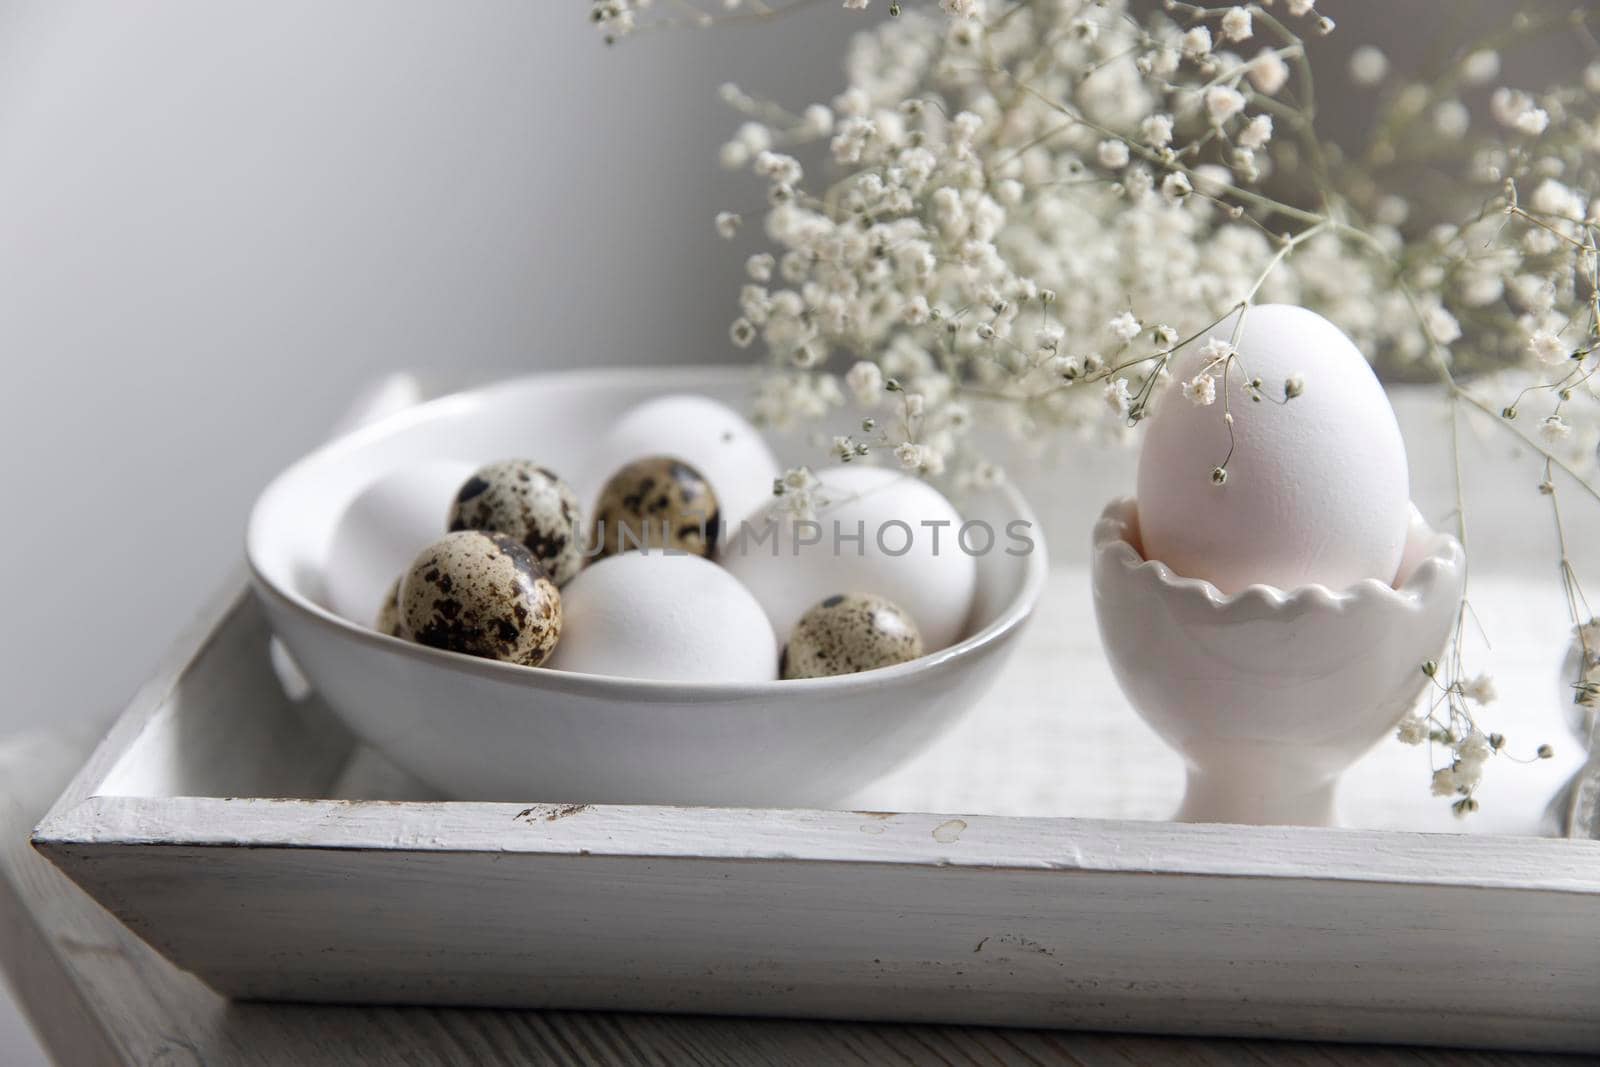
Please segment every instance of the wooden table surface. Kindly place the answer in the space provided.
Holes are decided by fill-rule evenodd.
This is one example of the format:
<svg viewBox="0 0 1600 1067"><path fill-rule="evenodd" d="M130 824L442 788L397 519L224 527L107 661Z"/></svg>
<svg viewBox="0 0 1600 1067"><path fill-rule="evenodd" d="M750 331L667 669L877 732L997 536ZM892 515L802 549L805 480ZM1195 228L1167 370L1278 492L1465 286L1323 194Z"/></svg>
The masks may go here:
<svg viewBox="0 0 1600 1067"><path fill-rule="evenodd" d="M1508 1053L1089 1033L593 1013L308 1006L230 1003L156 954L30 849L26 835L88 753L92 738L44 734L0 744L0 959L21 1003L55 1061L70 1065L123 1064L493 1064L575 1062L608 1064L897 1063L1237 1064L1254 1063L1334 1065L1526 1064L1561 1058Z"/></svg>

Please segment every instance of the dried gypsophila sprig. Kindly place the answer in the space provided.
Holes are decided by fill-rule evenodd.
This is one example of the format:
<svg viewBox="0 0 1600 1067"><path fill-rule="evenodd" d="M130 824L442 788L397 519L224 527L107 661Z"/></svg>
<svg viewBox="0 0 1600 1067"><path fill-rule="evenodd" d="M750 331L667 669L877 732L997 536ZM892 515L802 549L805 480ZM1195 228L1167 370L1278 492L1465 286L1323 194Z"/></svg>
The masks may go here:
<svg viewBox="0 0 1600 1067"><path fill-rule="evenodd" d="M1102 403L1122 426L1147 414L1173 353L1260 298L1305 303L1334 319L1392 375L1434 373L1450 390L1454 436L1463 410L1495 411L1456 379L1503 363L1507 345L1537 358L1569 348L1574 368L1535 385L1555 398L1529 443L1544 455L1552 512L1561 531L1551 472L1566 471L1592 496L1592 454L1572 447L1593 434L1592 387L1594 260L1593 86L1535 96L1501 87L1490 102L1506 138L1475 150L1457 194L1424 202L1461 213L1424 222L1384 173L1436 148L1460 152L1467 123L1457 88L1494 81L1499 60L1488 48L1462 50L1432 83L1390 88L1365 171L1335 174L1314 131L1313 80L1300 38L1266 7L1167 4L1168 13L1141 25L1119 3L983 4L943 4L953 19L910 18L857 38L846 93L793 115L728 86L723 95L749 119L722 153L726 166L750 166L769 181L765 231L778 252L751 256L733 342L766 346L776 366L756 410L771 422L815 420L845 401L833 367L847 362L849 392L870 412L882 408L889 380L922 404L900 435L836 441L842 459L881 449L920 473L973 470L964 434L940 421L947 405L980 406L1023 436L1044 428L1105 427L1092 416ZM1461 649L1471 606L1464 600L1446 664L1428 669L1440 693L1425 718L1401 724L1402 740L1432 740L1448 754L1433 783L1468 812L1486 751L1471 708L1489 700L1493 682L1464 674ZM839 178L808 192L795 153L828 140ZM1352 61L1353 81L1376 92L1387 71L1381 52L1364 47ZM1332 29L1307 0L1285 0L1284 19L1307 19L1314 33ZM1518 18L1496 44L1575 22ZM1310 205L1288 204L1261 190L1284 179L1315 197ZM1192 403L1215 402L1215 387L1196 376L1184 389ZM1581 595L1563 549L1561 566L1576 620ZM1236 350L1220 356L1225 399ZM1523 185L1538 190L1525 206L1516 194Z"/></svg>

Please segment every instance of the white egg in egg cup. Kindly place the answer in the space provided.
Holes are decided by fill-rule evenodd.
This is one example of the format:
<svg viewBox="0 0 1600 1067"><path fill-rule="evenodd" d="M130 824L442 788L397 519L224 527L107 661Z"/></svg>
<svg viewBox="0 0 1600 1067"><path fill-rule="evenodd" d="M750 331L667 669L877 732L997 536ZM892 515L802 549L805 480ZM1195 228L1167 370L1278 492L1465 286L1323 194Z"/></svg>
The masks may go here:
<svg viewBox="0 0 1600 1067"><path fill-rule="evenodd" d="M1413 507L1404 556L1394 583L1365 579L1337 592L1319 584L1287 590L1254 584L1227 596L1210 582L1181 576L1160 561L1144 558L1136 501L1122 497L1107 505L1093 532L1093 596L1101 637L1117 681L1138 713L1187 762L1187 791L1176 818L1182 821L1337 826L1335 794L1339 776L1408 713L1428 681L1421 664L1438 656L1455 622L1466 576L1465 553L1456 538L1431 530Z"/></svg>

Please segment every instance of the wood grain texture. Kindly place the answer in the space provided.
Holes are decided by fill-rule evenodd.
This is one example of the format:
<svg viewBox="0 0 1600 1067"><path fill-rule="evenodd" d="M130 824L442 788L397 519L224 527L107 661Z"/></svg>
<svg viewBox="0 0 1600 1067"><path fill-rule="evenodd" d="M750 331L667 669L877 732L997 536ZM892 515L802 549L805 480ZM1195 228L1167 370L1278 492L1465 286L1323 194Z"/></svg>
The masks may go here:
<svg viewBox="0 0 1600 1067"><path fill-rule="evenodd" d="M1503 837L934 814L293 799L337 787L370 796L349 767L364 757L314 703L284 698L263 655L268 635L251 601L238 601L126 716L36 833L38 847L167 956L237 998L594 1008L970 1022L1578 1049L1600 1048L1600 952L1582 935L1600 922L1600 843ZM223 790L232 782L274 798L168 795Z"/></svg>
<svg viewBox="0 0 1600 1067"><path fill-rule="evenodd" d="M1287 1067L1419 1067L1442 1064L1494 1067L1565 1062L1561 1058L1519 1053L949 1027L900 1026L607 1013L324 1007L230 1003L162 959L26 846L26 834L83 750L47 737L0 752L0 957L54 1057L63 1064L351 1065L404 1063L421 1065L566 1063L707 1065L851 1063L1161 1065L1283 1064Z"/></svg>

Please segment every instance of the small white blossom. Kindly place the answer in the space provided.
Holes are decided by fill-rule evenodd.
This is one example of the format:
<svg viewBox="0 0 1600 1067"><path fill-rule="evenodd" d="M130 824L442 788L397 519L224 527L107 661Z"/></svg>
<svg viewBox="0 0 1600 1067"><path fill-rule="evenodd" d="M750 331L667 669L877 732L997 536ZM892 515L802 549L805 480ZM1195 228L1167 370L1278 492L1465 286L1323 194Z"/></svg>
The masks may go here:
<svg viewBox="0 0 1600 1067"><path fill-rule="evenodd" d="M1571 426L1558 414L1551 414L1542 420L1540 427L1541 436L1550 444L1557 444L1569 438L1572 432Z"/></svg>
<svg viewBox="0 0 1600 1067"><path fill-rule="evenodd" d="M748 319L740 317L733 322L730 327L730 339L734 345L740 348L748 347L755 339L757 332L752 323Z"/></svg>
<svg viewBox="0 0 1600 1067"><path fill-rule="evenodd" d="M1460 100L1451 99L1439 103L1435 108L1433 114L1433 124L1436 131L1447 138L1456 139L1466 134L1471 125L1471 112Z"/></svg>
<svg viewBox="0 0 1600 1067"><path fill-rule="evenodd" d="M1118 378L1107 383L1104 392L1105 401L1108 407L1120 418L1127 418L1129 414L1132 398L1129 388L1129 384L1127 378Z"/></svg>
<svg viewBox="0 0 1600 1067"><path fill-rule="evenodd" d="M1203 26L1195 26L1183 35L1181 46L1184 53L1192 57L1198 57L1208 55L1212 48L1212 37L1209 30Z"/></svg>
<svg viewBox="0 0 1600 1067"><path fill-rule="evenodd" d="M1273 133L1273 123L1270 115L1260 114L1252 118L1238 136L1238 142L1243 148L1255 150L1263 148L1269 143Z"/></svg>
<svg viewBox="0 0 1600 1067"><path fill-rule="evenodd" d="M1127 165L1130 159L1130 153L1126 143L1117 139L1108 139L1100 142L1097 151L1097 157L1101 165L1109 169L1119 169Z"/></svg>
<svg viewBox="0 0 1600 1067"><path fill-rule="evenodd" d="M1389 71L1389 61L1380 49L1370 45L1362 45L1353 52L1349 60L1349 72L1352 79L1357 85L1372 86L1382 81Z"/></svg>
<svg viewBox="0 0 1600 1067"><path fill-rule="evenodd" d="M981 18L983 11L983 5L981 0L941 0L941 8L947 14L955 18L962 18L970 20L976 20Z"/></svg>
<svg viewBox="0 0 1600 1067"><path fill-rule="evenodd" d="M1567 348L1558 335L1548 329L1539 329L1529 336L1528 348L1538 361L1545 364L1555 364L1565 359L1567 355Z"/></svg>
<svg viewBox="0 0 1600 1067"><path fill-rule="evenodd" d="M846 384L858 405L864 408L871 408L876 406L882 398L884 383L883 373L877 364L867 361L857 361L845 375Z"/></svg>
<svg viewBox="0 0 1600 1067"><path fill-rule="evenodd" d="M1485 674L1480 674L1463 684L1462 693L1466 698L1480 705L1486 705L1495 701L1498 694L1492 677Z"/></svg>
<svg viewBox="0 0 1600 1067"><path fill-rule="evenodd" d="M1403 743L1410 745L1418 745L1428 738L1430 731L1428 720L1422 717L1408 714L1400 723L1396 731L1397 738Z"/></svg>
<svg viewBox="0 0 1600 1067"><path fill-rule="evenodd" d="M1531 136L1536 136L1544 133L1549 124L1549 115L1547 111L1536 106L1525 110L1517 116L1513 124L1518 131Z"/></svg>
<svg viewBox="0 0 1600 1067"><path fill-rule="evenodd" d="M1207 89L1204 95L1204 105L1212 124L1220 126L1244 109L1245 103L1243 95L1231 86L1219 85Z"/></svg>
<svg viewBox="0 0 1600 1067"><path fill-rule="evenodd" d="M1183 382L1180 388L1183 396L1197 406L1209 406L1215 403L1216 397L1216 380L1211 374L1203 372L1193 378Z"/></svg>
<svg viewBox="0 0 1600 1067"><path fill-rule="evenodd" d="M715 218L715 227L718 234L725 239L732 239L737 233L742 223L742 217L735 213L724 211L718 213Z"/></svg>
<svg viewBox="0 0 1600 1067"><path fill-rule="evenodd" d="M1210 337L1202 344L1199 353L1208 368L1225 362L1238 353L1230 342L1219 337Z"/></svg>
<svg viewBox="0 0 1600 1067"><path fill-rule="evenodd" d="M1161 187L1162 194L1168 201L1175 202L1181 201L1193 192L1193 187L1187 176L1180 172L1171 172L1163 179Z"/></svg>
<svg viewBox="0 0 1600 1067"><path fill-rule="evenodd" d="M1462 63L1462 76L1467 83L1477 85L1486 84L1495 78L1500 70L1501 63L1499 54L1495 50L1483 49L1470 53Z"/></svg>
<svg viewBox="0 0 1600 1067"><path fill-rule="evenodd" d="M1536 187L1529 203L1536 212L1565 218L1580 219L1584 217L1586 205L1583 198L1563 183L1553 178L1547 178Z"/></svg>
<svg viewBox="0 0 1600 1067"><path fill-rule="evenodd" d="M1462 336L1459 323L1455 317L1440 304L1434 303L1423 308L1423 322L1430 336L1441 345L1449 346Z"/></svg>
<svg viewBox="0 0 1600 1067"><path fill-rule="evenodd" d="M847 10L864 10L868 7L869 0L843 0L843 7Z"/></svg>
<svg viewBox="0 0 1600 1067"><path fill-rule="evenodd" d="M1252 34L1252 18L1250 12L1244 7L1235 6L1227 11L1221 21L1221 28L1226 39L1236 42L1247 40Z"/></svg>
<svg viewBox="0 0 1600 1067"><path fill-rule="evenodd" d="M1286 61L1272 49L1264 49L1250 63L1248 77L1257 90L1269 96L1274 95L1286 84L1290 72Z"/></svg>
<svg viewBox="0 0 1600 1067"><path fill-rule="evenodd" d="M770 281L775 265L775 259L770 253L759 253L750 256L746 261L746 271L749 277L755 281L764 283Z"/></svg>
<svg viewBox="0 0 1600 1067"><path fill-rule="evenodd" d="M1138 319L1130 312L1124 311L1109 322L1106 327L1111 333L1125 342L1131 341L1142 332L1142 326Z"/></svg>
<svg viewBox="0 0 1600 1067"><path fill-rule="evenodd" d="M1145 118L1141 124L1141 136L1145 143L1156 148L1165 147L1171 143L1174 131L1174 120L1170 114L1156 113Z"/></svg>
<svg viewBox="0 0 1600 1067"><path fill-rule="evenodd" d="M1449 796L1455 794L1458 789L1458 780L1455 771L1449 768L1441 768L1434 772L1431 784L1431 790L1434 796Z"/></svg>
<svg viewBox="0 0 1600 1067"><path fill-rule="evenodd" d="M910 442L903 442L895 447L894 452L896 459L902 468L908 470L917 470L923 468L928 463L928 454L924 446Z"/></svg>
<svg viewBox="0 0 1600 1067"><path fill-rule="evenodd" d="M1311 13L1315 6L1315 0L1287 0L1287 10L1292 16L1301 17Z"/></svg>

